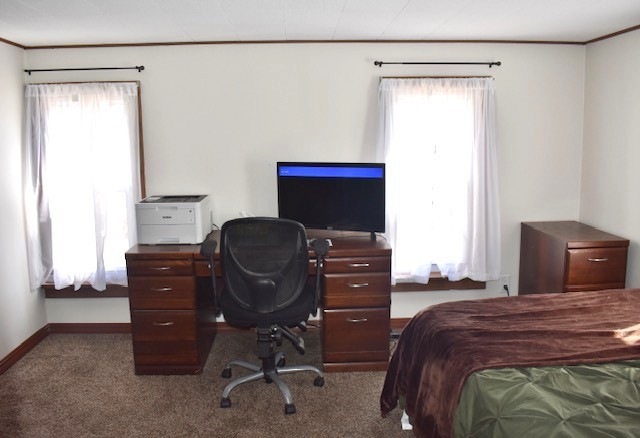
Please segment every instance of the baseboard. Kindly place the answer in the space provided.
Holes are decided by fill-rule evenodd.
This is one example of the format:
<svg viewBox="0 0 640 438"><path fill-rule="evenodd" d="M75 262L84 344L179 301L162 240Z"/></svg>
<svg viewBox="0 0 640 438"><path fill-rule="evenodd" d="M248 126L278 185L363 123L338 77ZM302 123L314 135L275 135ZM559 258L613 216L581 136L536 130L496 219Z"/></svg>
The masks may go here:
<svg viewBox="0 0 640 438"><path fill-rule="evenodd" d="M49 325L46 325L36 332L0 361L0 374L2 374L23 357L43 340L47 337L50 332Z"/></svg>
<svg viewBox="0 0 640 438"><path fill-rule="evenodd" d="M131 334L131 323L49 323L50 333L54 334L124 334Z"/></svg>
<svg viewBox="0 0 640 438"><path fill-rule="evenodd" d="M4 373L8 369L17 362L50 334L131 334L131 323L50 323L40 329L21 344L4 358L0 360L0 374ZM390 321L391 331L401 331L411 318L395 318ZM235 328L223 321L216 323L217 332L224 332L243 331L244 329ZM321 328L321 320L314 320L308 327L309 330L316 330Z"/></svg>
<svg viewBox="0 0 640 438"><path fill-rule="evenodd" d="M224 332L239 332L243 331L256 330L252 328L246 329L231 326L224 321L219 321L221 322L216 322L216 329L217 333Z"/></svg>
<svg viewBox="0 0 640 438"><path fill-rule="evenodd" d="M406 325L412 318L392 318L390 322L390 326L392 331L402 331Z"/></svg>

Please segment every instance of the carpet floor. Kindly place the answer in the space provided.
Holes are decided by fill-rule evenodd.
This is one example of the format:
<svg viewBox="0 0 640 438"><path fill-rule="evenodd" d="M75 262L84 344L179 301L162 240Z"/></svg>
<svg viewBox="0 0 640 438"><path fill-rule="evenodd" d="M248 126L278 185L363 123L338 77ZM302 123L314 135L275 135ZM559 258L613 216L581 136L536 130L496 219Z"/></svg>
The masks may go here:
<svg viewBox="0 0 640 438"><path fill-rule="evenodd" d="M386 418L380 417L379 400L385 372L327 373L324 387L313 386L314 373L304 372L283 376L291 391L298 413L285 416L283 399L276 386L260 381L239 385L231 392L232 408L222 409L219 405L221 393L228 380L221 378L220 373L225 363L233 358L255 362L255 335L251 332L218 333L203 373L195 376L138 376L134 375L131 336L121 334L97 335L51 334L0 377L0 437L326 437L410 437L413 433L400 430L401 412L397 409ZM321 364L319 334L310 332L304 335L308 353L301 357L286 341L282 346L289 364ZM235 367L234 377L247 373Z"/></svg>

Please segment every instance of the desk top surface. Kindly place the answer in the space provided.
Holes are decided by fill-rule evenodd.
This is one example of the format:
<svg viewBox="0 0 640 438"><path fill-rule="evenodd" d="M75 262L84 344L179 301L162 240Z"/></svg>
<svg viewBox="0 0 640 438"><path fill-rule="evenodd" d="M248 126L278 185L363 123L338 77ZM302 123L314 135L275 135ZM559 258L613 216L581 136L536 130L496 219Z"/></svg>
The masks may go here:
<svg viewBox="0 0 640 438"><path fill-rule="evenodd" d="M368 256L389 256L391 252L391 247L383 237L379 236L373 241L368 233L319 230L307 230L307 238L330 238L332 243L326 258ZM172 259L176 260L185 259L205 259L200 253L200 244L168 244L166 245L135 245L125 253L127 260L144 259ZM208 239L219 240L220 230L214 230L209 234ZM216 249L216 256L219 250Z"/></svg>

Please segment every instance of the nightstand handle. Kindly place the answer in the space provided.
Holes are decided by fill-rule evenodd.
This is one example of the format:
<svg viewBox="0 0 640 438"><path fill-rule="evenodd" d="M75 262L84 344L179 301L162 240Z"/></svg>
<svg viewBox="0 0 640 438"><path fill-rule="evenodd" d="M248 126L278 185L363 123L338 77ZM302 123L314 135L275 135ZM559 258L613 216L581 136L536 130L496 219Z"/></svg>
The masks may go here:
<svg viewBox="0 0 640 438"><path fill-rule="evenodd" d="M169 326L174 325L174 322L170 321L165 321L167 322L153 322L152 325L157 326Z"/></svg>
<svg viewBox="0 0 640 438"><path fill-rule="evenodd" d="M608 258L588 258L588 261L591 262L605 262L609 260Z"/></svg>
<svg viewBox="0 0 640 438"><path fill-rule="evenodd" d="M168 267L164 266L166 267L152 267L148 268L151 270L160 271L170 270L171 268L172 267Z"/></svg>
<svg viewBox="0 0 640 438"><path fill-rule="evenodd" d="M369 283L349 283L348 286L350 288L361 288L369 286Z"/></svg>
<svg viewBox="0 0 640 438"><path fill-rule="evenodd" d="M350 263L346 266L351 267L370 267L370 264L368 263Z"/></svg>
<svg viewBox="0 0 640 438"><path fill-rule="evenodd" d="M367 318L355 319L347 318L346 321L352 323L360 323L367 322L368 320Z"/></svg>
<svg viewBox="0 0 640 438"><path fill-rule="evenodd" d="M172 291L172 288L170 287L164 287L160 288L151 288L152 291L159 292L167 292Z"/></svg>

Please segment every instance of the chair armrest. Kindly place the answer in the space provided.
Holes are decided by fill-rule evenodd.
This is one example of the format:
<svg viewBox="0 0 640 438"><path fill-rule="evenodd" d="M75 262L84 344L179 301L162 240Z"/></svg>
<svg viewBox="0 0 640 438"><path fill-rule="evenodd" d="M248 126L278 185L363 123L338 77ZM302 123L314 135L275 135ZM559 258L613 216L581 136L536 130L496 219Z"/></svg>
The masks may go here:
<svg viewBox="0 0 640 438"><path fill-rule="evenodd" d="M321 281L323 266L324 258L328 251L330 245L328 239L314 239L310 242L310 246L315 253L316 263L316 283L315 288L314 309L311 314L315 317L320 303L321 293Z"/></svg>
<svg viewBox="0 0 640 438"><path fill-rule="evenodd" d="M209 258L209 262L211 270L212 290L213 288L215 307L216 305L216 316L220 316L222 312L220 304L220 296L217 290L215 270L215 251L217 247L217 241L211 239L207 239L201 244L200 251L201 255Z"/></svg>
<svg viewBox="0 0 640 438"><path fill-rule="evenodd" d="M316 257L324 257L327 253L330 246L328 239L317 239L317 238L310 241L309 245L312 249L316 255Z"/></svg>
<svg viewBox="0 0 640 438"><path fill-rule="evenodd" d="M200 254L203 256L208 257L212 257L215 255L215 251L217 247L217 240L207 239L201 244L200 250Z"/></svg>

